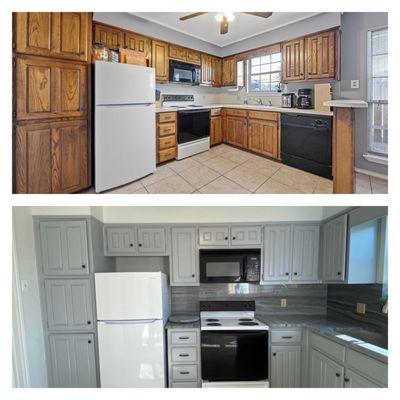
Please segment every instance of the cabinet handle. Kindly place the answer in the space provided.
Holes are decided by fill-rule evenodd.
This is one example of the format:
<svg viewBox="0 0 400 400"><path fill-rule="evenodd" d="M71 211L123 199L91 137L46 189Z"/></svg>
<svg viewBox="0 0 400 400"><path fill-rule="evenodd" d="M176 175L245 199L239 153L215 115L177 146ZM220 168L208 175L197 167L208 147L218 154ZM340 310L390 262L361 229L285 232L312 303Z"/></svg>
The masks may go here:
<svg viewBox="0 0 400 400"><path fill-rule="evenodd" d="M294 275L297 276L297 272L294 272Z"/></svg>
<svg viewBox="0 0 400 400"><path fill-rule="evenodd" d="M276 353L273 353L273 356L276 356Z"/></svg>
<svg viewBox="0 0 400 400"><path fill-rule="evenodd" d="M335 377L340 377L342 375L339 373L334 374L337 376Z"/></svg>
<svg viewBox="0 0 400 400"><path fill-rule="evenodd" d="M91 323L90 319L89 321L88 319L87 324L90 325Z"/></svg>
<svg viewBox="0 0 400 400"><path fill-rule="evenodd" d="M140 243L137 245L140 247L142 247L142 244Z"/></svg>
<svg viewBox="0 0 400 400"><path fill-rule="evenodd" d="M282 339L292 339L292 336L282 336Z"/></svg>
<svg viewBox="0 0 400 400"><path fill-rule="evenodd" d="M186 375L189 374L189 371L180 371L181 376L182 375Z"/></svg>
<svg viewBox="0 0 400 400"><path fill-rule="evenodd" d="M340 276L341 274L341 272L339 272L336 274Z"/></svg>
<svg viewBox="0 0 400 400"><path fill-rule="evenodd" d="M349 382L350 380L350 379L345 377L344 380L345 382Z"/></svg>
<svg viewBox="0 0 400 400"><path fill-rule="evenodd" d="M179 337L179 339L185 340L190 338L186 336L184 337Z"/></svg>
<svg viewBox="0 0 400 400"><path fill-rule="evenodd" d="M88 340L88 344L91 344L93 342L90 340Z"/></svg>
<svg viewBox="0 0 400 400"><path fill-rule="evenodd" d="M188 354L179 354L180 357L187 357L190 355Z"/></svg>
<svg viewBox="0 0 400 400"><path fill-rule="evenodd" d="M129 246L132 247L133 247L133 243L130 243Z"/></svg>
<svg viewBox="0 0 400 400"><path fill-rule="evenodd" d="M228 240L228 237L225 237L225 240Z"/></svg>
<svg viewBox="0 0 400 400"><path fill-rule="evenodd" d="M195 274L192 274L193 279L195 276Z"/></svg>
<svg viewBox="0 0 400 400"><path fill-rule="evenodd" d="M236 237L231 238L234 240L236 240Z"/></svg>
<svg viewBox="0 0 400 400"><path fill-rule="evenodd" d="M287 272L284 274L287 276L290 274Z"/></svg>
<svg viewBox="0 0 400 400"><path fill-rule="evenodd" d="M82 265L82 268L85 269L86 267L86 265Z"/></svg>

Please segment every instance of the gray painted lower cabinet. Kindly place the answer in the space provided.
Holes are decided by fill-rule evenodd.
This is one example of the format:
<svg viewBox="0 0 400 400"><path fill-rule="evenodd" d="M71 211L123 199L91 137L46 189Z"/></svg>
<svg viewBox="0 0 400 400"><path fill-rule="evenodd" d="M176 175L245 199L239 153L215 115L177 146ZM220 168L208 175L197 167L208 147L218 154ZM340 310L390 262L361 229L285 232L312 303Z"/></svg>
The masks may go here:
<svg viewBox="0 0 400 400"><path fill-rule="evenodd" d="M381 387L370 380L353 371L350 369L346 369L345 377L344 382L345 388L378 388Z"/></svg>
<svg viewBox="0 0 400 400"><path fill-rule="evenodd" d="M332 360L315 349L311 349L310 366L310 380L312 388L342 388L344 384L344 367L338 363Z"/></svg>
<svg viewBox="0 0 400 400"><path fill-rule="evenodd" d="M59 388L84 388L97 387L94 339L94 334L49 334L51 366L53 386Z"/></svg>
<svg viewBox="0 0 400 400"><path fill-rule="evenodd" d="M271 387L276 388L296 388L301 387L301 345L287 346L277 346L273 345L271 348Z"/></svg>

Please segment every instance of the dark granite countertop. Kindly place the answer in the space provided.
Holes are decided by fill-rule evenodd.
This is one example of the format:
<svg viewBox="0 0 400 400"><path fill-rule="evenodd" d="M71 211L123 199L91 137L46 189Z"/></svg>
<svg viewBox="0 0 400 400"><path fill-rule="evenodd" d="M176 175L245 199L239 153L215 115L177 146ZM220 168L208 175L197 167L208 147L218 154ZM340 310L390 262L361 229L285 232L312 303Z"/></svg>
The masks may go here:
<svg viewBox="0 0 400 400"><path fill-rule="evenodd" d="M168 322L166 325L166 329L200 329L200 320L192 323L182 323Z"/></svg>

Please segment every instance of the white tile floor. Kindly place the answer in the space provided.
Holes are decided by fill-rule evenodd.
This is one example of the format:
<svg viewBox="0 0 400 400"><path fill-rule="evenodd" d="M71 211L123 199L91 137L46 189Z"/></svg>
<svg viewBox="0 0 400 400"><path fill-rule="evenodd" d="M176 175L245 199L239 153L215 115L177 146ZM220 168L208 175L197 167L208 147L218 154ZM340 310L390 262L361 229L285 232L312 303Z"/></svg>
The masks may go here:
<svg viewBox="0 0 400 400"><path fill-rule="evenodd" d="M279 194L292 193L325 194L332 194L332 181L282 164L226 145L221 144L205 152L180 161L173 161L158 167L156 172L142 179L109 191L105 193L141 194L200 193L210 194L271 193ZM360 174L356 174L356 193L387 193L387 181ZM93 188L83 193L94 193Z"/></svg>

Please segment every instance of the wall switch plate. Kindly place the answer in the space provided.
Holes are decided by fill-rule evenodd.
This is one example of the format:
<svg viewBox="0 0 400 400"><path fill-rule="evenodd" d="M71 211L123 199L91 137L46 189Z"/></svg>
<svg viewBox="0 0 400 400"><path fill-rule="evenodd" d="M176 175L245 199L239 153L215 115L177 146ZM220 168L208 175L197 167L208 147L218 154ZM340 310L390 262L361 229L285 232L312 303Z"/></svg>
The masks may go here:
<svg viewBox="0 0 400 400"><path fill-rule="evenodd" d="M282 308L286 308L287 306L287 300L286 298L282 298L281 301L281 306Z"/></svg>
<svg viewBox="0 0 400 400"><path fill-rule="evenodd" d="M360 85L359 87L359 80L351 80L351 89L359 89Z"/></svg>
<svg viewBox="0 0 400 400"><path fill-rule="evenodd" d="M356 308L356 312L360 314L365 314L366 310L366 304L364 303L357 303Z"/></svg>
<svg viewBox="0 0 400 400"><path fill-rule="evenodd" d="M21 280L21 288L22 292L27 292L29 289L28 281L26 280Z"/></svg>

